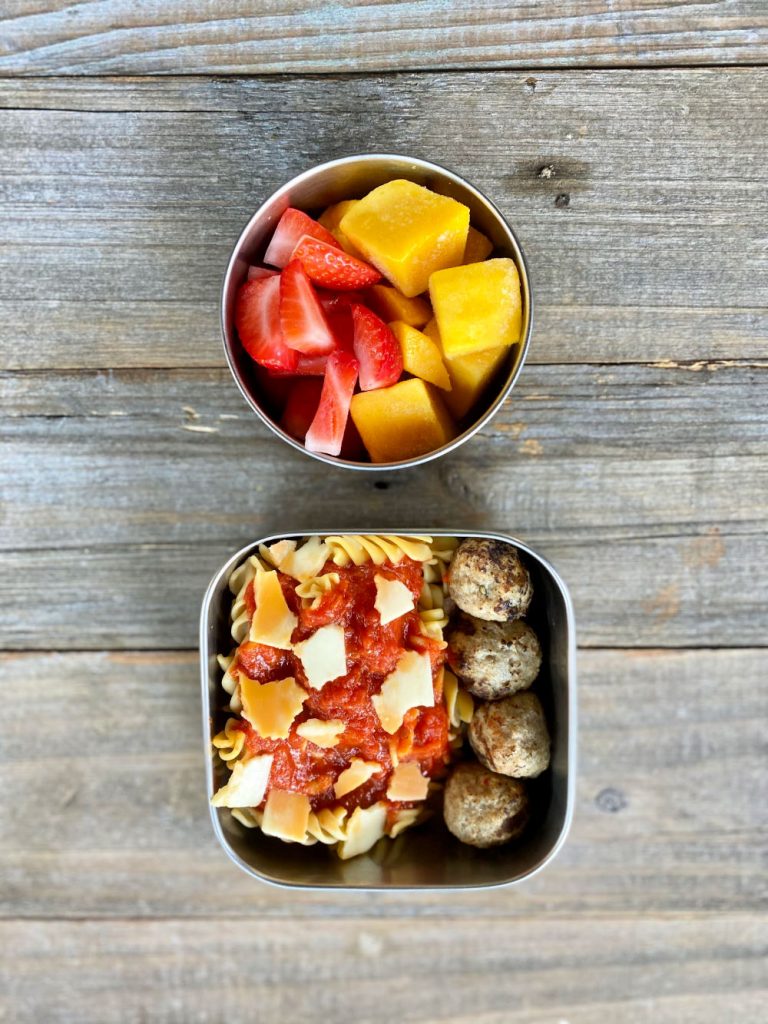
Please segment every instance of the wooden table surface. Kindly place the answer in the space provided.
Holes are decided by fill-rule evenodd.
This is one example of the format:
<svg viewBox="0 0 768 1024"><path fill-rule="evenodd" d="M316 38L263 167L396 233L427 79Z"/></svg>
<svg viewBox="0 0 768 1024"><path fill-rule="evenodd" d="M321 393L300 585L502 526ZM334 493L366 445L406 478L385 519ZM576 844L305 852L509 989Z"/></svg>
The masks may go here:
<svg viewBox="0 0 768 1024"><path fill-rule="evenodd" d="M768 691L766 687L768 371L768 9L762 0L659 4L628 0L566 0L558 5L422 2L346 3L13 0L0 19L0 618L1 628L0 1020L18 1022L288 1022L492 1024L764 1024L767 1018ZM294 894L267 888L235 870L215 843L205 804L196 654L197 611L209 576L235 548L274 528L368 525L498 528L520 536L554 561L573 590L579 637L580 758L576 815L570 839L556 862L527 885L483 894ZM327 158L367 150L409 153L452 166L489 194L516 227L530 261L538 315L526 370L497 419L457 453L414 471L368 475L334 472L280 445L245 408L225 367L216 318L223 267L240 228L259 203L289 176Z"/></svg>

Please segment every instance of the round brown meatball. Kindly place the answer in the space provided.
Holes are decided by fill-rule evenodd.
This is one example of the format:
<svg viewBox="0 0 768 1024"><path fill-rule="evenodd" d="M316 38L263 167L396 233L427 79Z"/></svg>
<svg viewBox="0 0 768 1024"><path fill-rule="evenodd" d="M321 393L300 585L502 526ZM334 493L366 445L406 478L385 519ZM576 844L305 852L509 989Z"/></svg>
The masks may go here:
<svg viewBox="0 0 768 1024"><path fill-rule="evenodd" d="M492 539L470 538L460 544L450 565L448 587L452 598L461 610L479 618L495 621L505 621L523 616L529 607L533 593L530 577L515 548L509 544Z"/></svg>
<svg viewBox="0 0 768 1024"><path fill-rule="evenodd" d="M448 662L463 684L474 695L485 700L498 700L530 687L538 675L542 660L541 646L536 635L528 624L520 620L505 622L491 622L461 614L446 632Z"/></svg>
<svg viewBox="0 0 768 1024"><path fill-rule="evenodd" d="M444 816L446 824L451 833L464 843L483 848L499 845L518 837L526 827L529 817L528 797L522 782L493 773L475 762L467 762L457 766L446 783L444 799Z"/></svg>
<svg viewBox="0 0 768 1024"><path fill-rule="evenodd" d="M496 703L480 705L475 711L469 730L469 740L481 763L492 771L506 776L532 778L537 777L548 767L550 759L550 740L542 707L537 696L529 692L516 694Z"/></svg>

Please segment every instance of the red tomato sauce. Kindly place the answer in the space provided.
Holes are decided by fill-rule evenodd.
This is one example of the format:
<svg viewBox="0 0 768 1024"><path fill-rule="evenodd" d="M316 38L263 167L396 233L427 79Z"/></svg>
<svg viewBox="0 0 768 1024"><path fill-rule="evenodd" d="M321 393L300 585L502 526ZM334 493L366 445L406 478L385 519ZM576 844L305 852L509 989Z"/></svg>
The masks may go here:
<svg viewBox="0 0 768 1024"><path fill-rule="evenodd" d="M246 641L238 647L236 666L251 678L265 683L293 676L309 694L286 739L264 739L245 720L238 721L236 728L244 730L250 754L273 753L269 788L308 794L313 810L340 804L351 810L384 800L393 766L392 753L394 749L400 761L418 761L423 774L433 779L444 775L450 754L447 713L442 701L442 675L444 652L439 643L421 633L421 621L415 610L383 626L374 604L376 596L375 575L404 582L417 601L423 585L423 565L405 557L401 563L339 567L329 561L321 573L337 572L340 581L312 607L304 607L295 592L296 581L279 573L286 602L299 619L291 640L296 643L307 638L323 625L336 622L344 627L348 674L325 684L319 691L308 686L300 660L293 653ZM407 649L430 655L436 706L410 709L397 733L390 735L382 728L372 700ZM334 782L354 758L378 762L384 770L339 800L334 795ZM336 746L324 749L296 734L296 726L310 718L342 720L345 727ZM244 594L249 616L256 610L252 583ZM402 803L391 807L412 806Z"/></svg>

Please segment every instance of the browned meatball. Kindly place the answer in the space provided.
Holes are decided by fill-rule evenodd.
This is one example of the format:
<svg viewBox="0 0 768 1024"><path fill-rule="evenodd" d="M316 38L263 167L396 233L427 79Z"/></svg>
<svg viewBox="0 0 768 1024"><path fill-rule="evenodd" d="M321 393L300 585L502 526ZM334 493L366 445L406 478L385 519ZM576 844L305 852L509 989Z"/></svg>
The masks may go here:
<svg viewBox="0 0 768 1024"><path fill-rule="evenodd" d="M550 759L550 740L541 703L534 693L526 692L517 694L495 703L482 705L476 708L469 730L469 740L481 763L493 772L512 777L537 777L548 767Z"/></svg>
<svg viewBox="0 0 768 1024"><path fill-rule="evenodd" d="M498 700L529 687L537 677L541 666L542 654L538 639L531 627L521 620L506 622L490 622L467 615L459 615L446 632L448 662L468 690L477 697L488 700Z"/></svg>
<svg viewBox="0 0 768 1024"><path fill-rule="evenodd" d="M451 833L464 843L483 848L499 845L518 837L526 827L529 817L528 797L522 782L493 773L475 762L467 762L457 766L446 783L444 799L444 816L446 824Z"/></svg>
<svg viewBox="0 0 768 1024"><path fill-rule="evenodd" d="M528 571L522 563L516 548L506 543L495 540L471 538L462 542L456 552L450 566L448 586L451 596L461 610L478 618L495 621L504 621L520 617L526 613L533 595L533 589Z"/></svg>

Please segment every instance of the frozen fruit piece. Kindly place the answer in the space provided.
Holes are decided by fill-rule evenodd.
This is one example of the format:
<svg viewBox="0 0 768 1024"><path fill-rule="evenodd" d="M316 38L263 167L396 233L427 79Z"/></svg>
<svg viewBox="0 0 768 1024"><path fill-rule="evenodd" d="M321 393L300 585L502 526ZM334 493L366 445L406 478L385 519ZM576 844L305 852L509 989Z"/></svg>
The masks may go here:
<svg viewBox="0 0 768 1024"><path fill-rule="evenodd" d="M440 349L427 335L403 322L395 321L389 325L399 344L402 356L403 370L445 390L450 390L451 385L448 373L443 361Z"/></svg>
<svg viewBox="0 0 768 1024"><path fill-rule="evenodd" d="M291 371L272 370L268 372L273 379L291 377L300 377L313 376L322 377L325 373L328 355L306 355L299 353L299 357L296 365Z"/></svg>
<svg viewBox="0 0 768 1024"><path fill-rule="evenodd" d="M309 355L326 355L336 347L336 342L311 283L299 261L291 261L280 276L280 300L279 305L281 330L285 344L296 351Z"/></svg>
<svg viewBox="0 0 768 1024"><path fill-rule="evenodd" d="M298 440L303 441L318 409L323 382L319 379L308 377L295 382L291 390L280 423L283 429Z"/></svg>
<svg viewBox="0 0 768 1024"><path fill-rule="evenodd" d="M351 306L356 303L365 301L363 293L357 291L337 292L318 290L318 296L325 312L329 324L339 347L352 352L353 346L353 328L351 312Z"/></svg>
<svg viewBox="0 0 768 1024"><path fill-rule="evenodd" d="M508 354L509 349L505 347L498 347L451 358L444 356L444 360L451 382L451 390L443 396L445 403L456 418L460 419L474 406ZM436 321L433 319L424 329L424 333L442 349Z"/></svg>
<svg viewBox="0 0 768 1024"><path fill-rule="evenodd" d="M354 353L360 364L360 386L363 391L386 387L397 382L404 368L399 344L392 331L378 316L361 304L356 304L351 307L352 313Z"/></svg>
<svg viewBox="0 0 768 1024"><path fill-rule="evenodd" d="M403 295L394 288L386 285L373 285L368 292L369 298L368 303L386 322L401 321L411 326L419 328L423 327L432 317L432 311L430 305L424 298L418 297L409 298Z"/></svg>
<svg viewBox="0 0 768 1024"><path fill-rule="evenodd" d="M270 369L292 372L295 368L298 360L298 352L287 346L283 340L280 321L280 279L277 275L264 278L250 280L241 286L238 293L235 312L235 326L244 348L254 361Z"/></svg>
<svg viewBox="0 0 768 1024"><path fill-rule="evenodd" d="M435 271L460 264L465 250L469 223L469 209L461 203L409 181L399 179L379 186L357 203L341 220L340 228L365 257L375 266L407 297L413 297L426 290L430 275Z"/></svg>
<svg viewBox="0 0 768 1024"><path fill-rule="evenodd" d="M301 211L289 207L284 212L279 221L264 257L264 262L274 267L283 268L291 261L293 251L301 238L306 235L316 238L332 246L338 246L334 236L321 225Z"/></svg>
<svg viewBox="0 0 768 1024"><path fill-rule="evenodd" d="M309 277L315 284L327 288L341 290L352 290L366 287L378 281L381 275L376 269L363 261L346 253L339 248L306 235L301 238L293 252L292 259L300 261Z"/></svg>
<svg viewBox="0 0 768 1024"><path fill-rule="evenodd" d="M343 216L357 204L358 200L346 200L328 207L317 221L332 234L343 249L352 255L362 258L362 254L358 251L340 228L340 223Z"/></svg>
<svg viewBox="0 0 768 1024"><path fill-rule="evenodd" d="M470 226L468 233L467 241L462 263L467 264L484 261L491 253L493 249L493 244L485 235Z"/></svg>
<svg viewBox="0 0 768 1024"><path fill-rule="evenodd" d="M420 379L412 378L389 387L354 395L351 404L351 415L373 462L398 461L429 453L449 442L454 435L454 426L450 416L434 390Z"/></svg>
<svg viewBox="0 0 768 1024"><path fill-rule="evenodd" d="M337 350L329 356L318 409L306 435L305 443L307 450L338 456L341 450L352 396L357 379L359 365L357 360L349 353Z"/></svg>
<svg viewBox="0 0 768 1024"><path fill-rule="evenodd" d="M520 339L522 309L519 276L514 261L507 258L500 258L439 271L433 274L429 281L430 293L444 353L449 358L495 347L512 345Z"/></svg>
<svg viewBox="0 0 768 1024"><path fill-rule="evenodd" d="M259 279L278 275L278 271L255 265L249 267L247 275L247 280Z"/></svg>

